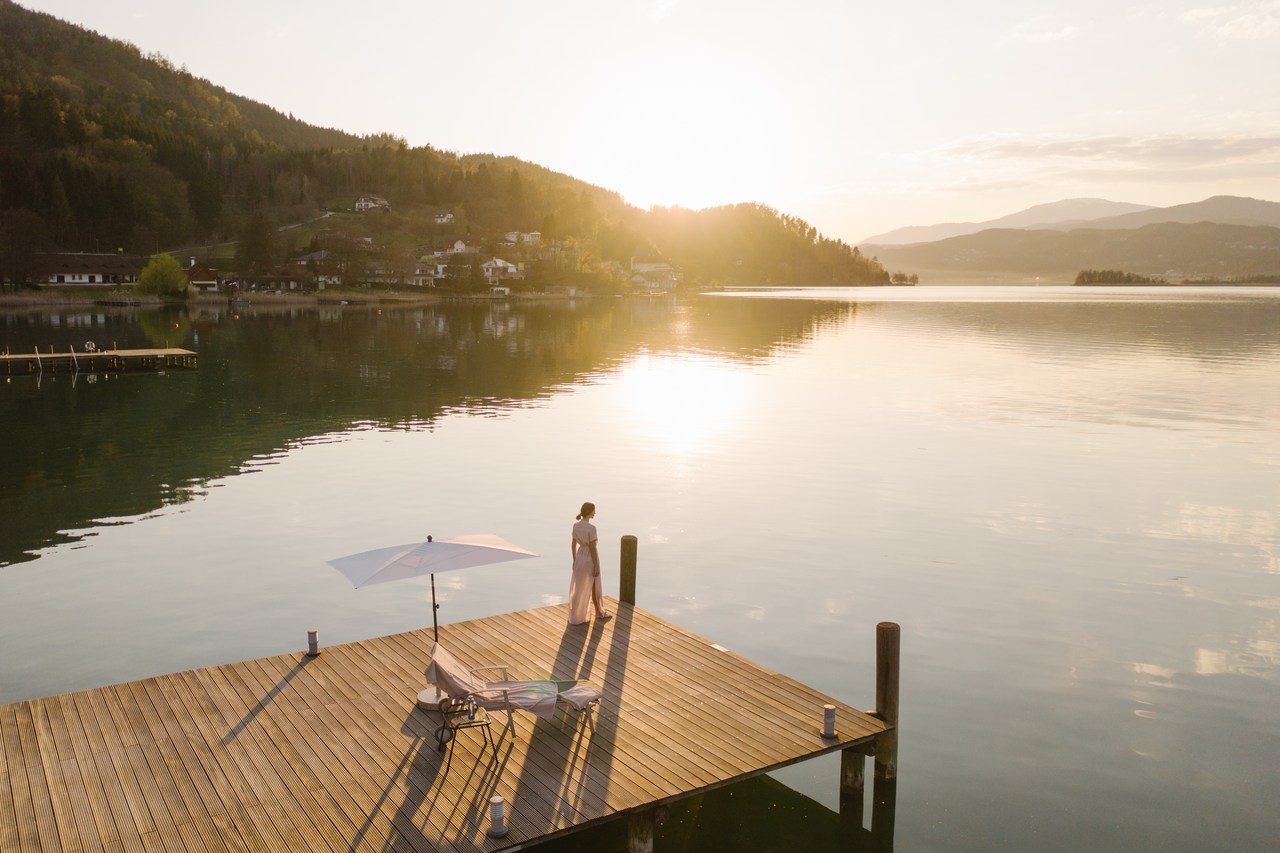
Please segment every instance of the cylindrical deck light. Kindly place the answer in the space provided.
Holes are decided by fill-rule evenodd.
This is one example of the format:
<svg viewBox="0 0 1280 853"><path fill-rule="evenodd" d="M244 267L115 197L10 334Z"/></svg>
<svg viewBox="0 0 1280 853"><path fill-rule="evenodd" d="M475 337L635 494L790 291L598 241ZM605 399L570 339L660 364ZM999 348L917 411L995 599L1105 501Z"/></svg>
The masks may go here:
<svg viewBox="0 0 1280 853"><path fill-rule="evenodd" d="M505 799L501 796L493 796L490 800L490 809L491 825L487 832L490 837L502 837L507 835L508 831L505 820Z"/></svg>

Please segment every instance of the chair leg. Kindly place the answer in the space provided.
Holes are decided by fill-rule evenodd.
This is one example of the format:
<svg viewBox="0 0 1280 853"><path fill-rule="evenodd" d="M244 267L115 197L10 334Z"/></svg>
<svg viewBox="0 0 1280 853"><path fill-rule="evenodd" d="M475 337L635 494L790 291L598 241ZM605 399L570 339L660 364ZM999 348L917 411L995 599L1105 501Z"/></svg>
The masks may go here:
<svg viewBox="0 0 1280 853"><path fill-rule="evenodd" d="M578 713L576 728L593 729L593 716L592 718L593 705L589 704Z"/></svg>

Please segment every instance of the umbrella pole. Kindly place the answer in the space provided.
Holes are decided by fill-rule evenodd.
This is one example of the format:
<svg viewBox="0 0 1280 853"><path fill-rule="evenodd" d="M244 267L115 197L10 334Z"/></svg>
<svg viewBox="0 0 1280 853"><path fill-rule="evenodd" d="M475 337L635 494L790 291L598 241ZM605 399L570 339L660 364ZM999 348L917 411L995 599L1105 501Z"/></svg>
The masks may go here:
<svg viewBox="0 0 1280 853"><path fill-rule="evenodd" d="M438 644L438 624L437 617L438 605L436 602L436 596L434 580L434 573L431 573L432 606L434 639Z"/></svg>

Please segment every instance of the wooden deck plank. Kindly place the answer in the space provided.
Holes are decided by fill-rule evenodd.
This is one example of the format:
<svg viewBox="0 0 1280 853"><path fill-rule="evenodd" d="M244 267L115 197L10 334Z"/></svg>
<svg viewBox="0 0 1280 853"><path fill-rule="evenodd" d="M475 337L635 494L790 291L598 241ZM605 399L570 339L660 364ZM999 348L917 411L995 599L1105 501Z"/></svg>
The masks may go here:
<svg viewBox="0 0 1280 853"><path fill-rule="evenodd" d="M99 838L110 847L122 847L114 813L105 785L99 777L97 765L87 734L83 727L72 694L46 700L49 706L56 709L59 722L58 736L65 736L71 745L69 760L74 760L91 810L95 830Z"/></svg>
<svg viewBox="0 0 1280 853"><path fill-rule="evenodd" d="M154 704L164 703L168 710L163 718L168 736L187 767L191 784L207 808L211 824L227 847L236 850L265 849L265 844L250 823L237 798L225 795L233 788L193 716L187 695L182 689L179 675L154 679L146 683Z"/></svg>
<svg viewBox="0 0 1280 853"><path fill-rule="evenodd" d="M198 686L194 672L178 673L168 681L168 685L187 710L191 728L190 740L195 751L209 751L205 763L207 773L242 844L249 850L263 850L280 849L283 842L273 825L259 826L246 805L252 801L252 790L243 776L235 759L222 741L227 727L215 724L212 718L217 712L207 694Z"/></svg>
<svg viewBox="0 0 1280 853"><path fill-rule="evenodd" d="M154 829L142 835L141 837L144 849L148 853L166 853L166 848L159 832Z"/></svg>
<svg viewBox="0 0 1280 853"><path fill-rule="evenodd" d="M270 696L275 710L282 706L290 709L287 713L273 714L278 724L288 727L287 742L283 746L299 764L299 775L304 777L304 783L309 790L322 790L330 780L339 781L350 777L350 773L340 762L323 760L320 754L326 751L327 738L309 738L304 732L297 729L294 717L297 712L293 710L294 688L286 682L292 677L292 670L275 679L263 666L261 661L248 661L240 666L240 675L251 688Z"/></svg>
<svg viewBox="0 0 1280 853"><path fill-rule="evenodd" d="M527 784L519 793L526 808L531 799L547 819L547 825L552 828L558 827L557 820L565 816L559 813L574 804L565 803L564 791L581 790L586 795L591 792L575 775L581 776L582 771L577 770L571 765L566 769L544 755L540 755L531 744L526 766L537 766L540 772L534 775L533 779L549 780L541 784ZM505 657L504 662L512 664L512 676L546 677L547 669L546 663L521 666L518 661ZM530 737L536 740L535 732L545 735L547 731L542 722L528 724L531 730L527 735L523 725L517 725L516 738ZM459 648L470 648L465 638L458 638ZM425 643L411 642L413 649L425 649ZM517 720L533 719L527 715L517 714ZM447 630L441 641L451 642ZM417 669L425 669L426 660L422 660ZM492 622L486 622L484 628L493 629ZM576 820L586 819L583 815L577 815ZM521 636L520 641L528 640L528 636ZM406 635L400 635L394 639L401 639ZM605 805L601 799L599 805ZM485 660L486 663L497 661ZM517 804L512 803L513 810Z"/></svg>
<svg viewBox="0 0 1280 853"><path fill-rule="evenodd" d="M371 779L386 778L383 796L390 792L405 802L428 802L433 796L430 754L425 748L434 745L430 727L419 723L410 696L399 700L403 708L398 715L390 705L364 701L356 703L329 702L326 708L334 714L335 730L356 737L374 767L370 774ZM329 683L347 683L353 669L351 657L360 651L357 646L347 646L328 658L323 665L329 669ZM391 817L399 832L413 843L424 828L414 824L403 808L398 808ZM425 817L446 838L449 830L447 817L438 810L430 810ZM389 738L383 733L395 733Z"/></svg>
<svg viewBox="0 0 1280 853"><path fill-rule="evenodd" d="M105 757L111 768L110 774L105 772L106 768L102 767L103 774L116 779L132 819L132 827L143 840L155 833L156 824L144 794L135 776L127 754L124 739L116 728L114 718L108 707L108 690L87 691L75 694L77 704L88 708L86 730L92 732L96 730L102 746L95 745L95 755ZM124 828L129 822L119 821L118 826L123 836L129 834ZM103 761L99 756L98 763L101 768Z"/></svg>
<svg viewBox="0 0 1280 853"><path fill-rule="evenodd" d="M94 838L95 828L85 795L79 783L79 772L72 755L69 736L56 730L49 713L49 700L41 699L31 702L31 719L50 792L53 796L55 816L63 849L73 851L102 849L101 844ZM67 740L67 745L60 750L57 745L60 740Z"/></svg>
<svg viewBox="0 0 1280 853"><path fill-rule="evenodd" d="M4 721L0 717L0 850L17 849L19 842L18 820L15 808L15 801L7 758L7 751L3 734Z"/></svg>
<svg viewBox="0 0 1280 853"><path fill-rule="evenodd" d="M109 755L105 752L94 752L92 758L98 777L107 792L108 803L113 815L117 830L116 839L123 851L141 851L146 849L141 835L137 831L137 826L133 819L133 815Z"/></svg>
<svg viewBox="0 0 1280 853"><path fill-rule="evenodd" d="M133 706L145 728L145 736L140 731L140 741L157 776L157 782L168 795L176 795L178 801L168 801L170 812L176 816L175 823L190 825L200 836L204 845L212 851L223 851L228 847L217 829L218 821L215 816L223 814L217 797L207 798L197 782L207 779L203 766L191 757L190 749L184 754L178 749L173 734L167 727L165 717L173 717L173 712L163 700L158 704L153 693L158 691L154 680L130 683ZM175 729L179 739L185 742L185 737L175 723Z"/></svg>
<svg viewBox="0 0 1280 853"><path fill-rule="evenodd" d="M140 704L140 687L136 681L116 686L116 695L121 713L128 718L137 743L126 748L126 752L132 765L134 776L142 787L162 840L168 848L174 838L190 839L192 849L206 850L205 845L184 829L191 820L187 812L187 804L179 790L178 784L158 746L150 724Z"/></svg>
<svg viewBox="0 0 1280 853"><path fill-rule="evenodd" d="M164 845L164 840L177 836L175 817L170 810L171 806L154 777L154 772L149 763L146 751L139 744L132 744L124 748L123 760L129 765L129 773L136 782L141 798L145 801L154 824L154 834Z"/></svg>
<svg viewBox="0 0 1280 853"><path fill-rule="evenodd" d="M335 716L333 703L329 701L328 688L318 692L314 688L319 684L331 685L334 675L330 673L319 679L305 679L299 684L293 683L274 698L276 702L284 700L297 737L306 742L315 743L315 755L328 754L325 766L341 784L328 786L336 791L335 798L354 822L358 818L358 832L367 832L369 826L390 827L394 812L387 813L379 806L386 789L380 789L377 794L371 793L372 776L380 775L382 766L368 751L348 742L349 723ZM285 664L293 661L284 658L272 658L254 662L268 679L274 675L281 680L286 673Z"/></svg>
<svg viewBox="0 0 1280 853"><path fill-rule="evenodd" d="M78 733L77 746L88 758L82 765L82 770L86 775L86 783L97 787L114 828L114 836L123 851L140 851L144 849L134 816L109 754L107 744L102 736L98 721L94 715L86 693L64 694L64 716L70 721L73 715L78 723L71 730Z"/></svg>
<svg viewBox="0 0 1280 853"><path fill-rule="evenodd" d="M806 724L815 730L819 728L821 706L816 706L804 720L798 720L784 709L772 703L760 700L758 693L761 678L743 684L744 672L727 660L717 673L708 667L686 670L671 693L680 698L663 706L664 712L694 712L683 716L698 733L697 739L701 741L708 736L733 736L758 749L767 749L781 738L800 748L806 738L802 733ZM650 665L666 665L673 668L691 655L681 655L679 660L665 650L658 648ZM726 706L741 712L732 716L732 732L726 731ZM787 717L792 725L778 726L778 722ZM656 694L662 685L650 683Z"/></svg>
<svg viewBox="0 0 1280 853"><path fill-rule="evenodd" d="M562 649L568 646L573 662L584 662L588 656L585 651L594 643L606 647L612 642L608 623L604 629L569 627L565 613L562 609L558 619L529 622L528 613L515 614L503 623L486 622L485 627L501 633L506 624L505 637L511 649L525 649L535 644L531 640L536 637L556 637ZM662 799L673 778L688 777L698 778L704 774L703 766L693 757L683 754L650 753L648 761L627 765L620 771L626 774L625 784L612 786L625 792L618 805L629 805L636 799ZM549 668L559 677L579 676L585 680L604 682L609 687L608 679L578 667L566 670L569 661L558 656L551 664L545 659L520 675L545 677ZM635 718L628 720L629 727L636 727L642 740L648 730L639 728ZM607 667L608 651L591 656ZM517 626L507 625L508 621L522 623ZM611 750L605 750L606 761ZM601 794L609 794L606 788Z"/></svg>
<svg viewBox="0 0 1280 853"><path fill-rule="evenodd" d="M556 673L565 676L576 676L604 688L604 720L609 721L608 710L612 692L622 694L624 689L635 684L641 677L640 667L632 667L624 679L625 664L617 665L611 661L612 629L626 624L626 610L621 613L622 621L611 621L597 629L595 624L581 628L567 626L567 612L545 609L519 614L521 620L540 618L544 629L558 631L565 637L579 639L580 653L571 654L576 669ZM700 743L686 741L672 750L671 733L664 733L632 716L626 729L614 733L612 747L618 747L621 738L623 747L633 749L643 756L640 761L630 762L625 769L628 786L643 786L657 780L659 793L666 789L675 767L685 767L676 773L705 778L704 766L717 761L713 751L703 752ZM645 675L638 694L646 701L653 702L653 697L664 697L675 688L659 675ZM617 613L617 602L611 602L610 609ZM610 789L617 788L617 780L613 779ZM525 627L520 634L529 634L531 629ZM659 795L649 794L654 799L663 799Z"/></svg>
<svg viewBox="0 0 1280 853"><path fill-rule="evenodd" d="M66 795L75 824L76 837L79 848L85 851L104 851L104 837L97 826L87 791L83 783L78 760L70 758L58 763L57 772Z"/></svg>
<svg viewBox="0 0 1280 853"><path fill-rule="evenodd" d="M242 698L232 680L229 666L197 671L197 675L208 691L208 696L221 713L223 723L227 725L221 740L249 787L260 809L250 809L253 824L262 832L268 824L290 850L301 844L311 849L324 849L324 839L307 818L281 805L291 797L287 782L281 778L269 757L269 745L265 750L256 728L250 724L254 715L254 701Z"/></svg>
<svg viewBox="0 0 1280 853"><path fill-rule="evenodd" d="M249 807L258 801L260 791L251 784L244 768L248 763L239 745L223 742L229 726L223 718L221 709L211 696L209 685L200 681L198 670L172 675L169 685L186 710L196 733L192 739L200 739L191 747L210 750L205 766L211 783L217 792L227 817L238 838L238 843L250 849L284 849L285 838L276 822L262 815L260 811ZM229 834L228 844L237 840Z"/></svg>
<svg viewBox="0 0 1280 853"><path fill-rule="evenodd" d="M816 730L820 728L822 706L828 699L788 678L768 671L731 652L721 651L704 642L693 642L674 656L662 643L653 643L655 651L647 666L636 669L636 677L643 681L652 671L652 664L661 661L667 665L670 673L697 673L697 677L681 687L678 693L682 694L687 690L705 702L717 696L707 688L707 684L715 684L731 694L732 701L757 709L761 723L773 719L788 723L780 730L784 733L794 733L802 741L807 741L807 736L801 734L806 728ZM848 727L866 731L858 733L872 734L883 727L876 721L871 721L872 728L867 728L868 716L846 706L838 717ZM807 704L770 702L766 697L779 695L784 690L793 698L800 693L811 701ZM777 726L766 726L765 733L770 741L777 736ZM744 682L742 675L746 666L757 672L756 676ZM760 729L749 717L742 722L755 731ZM650 681L647 690L656 686ZM690 641L699 639L689 634Z"/></svg>
<svg viewBox="0 0 1280 853"><path fill-rule="evenodd" d="M316 658L290 653L0 707L0 849L251 850L255 851L333 849L468 853L530 844L874 738L885 727L875 718L643 611L609 599L614 620L570 628L565 604L440 626L441 642L469 665L507 664L512 678L579 679L602 689L602 702L583 716L562 709L549 721L521 711L493 714L494 751L478 730L461 732L445 754L436 750L437 716L414 705L431 658L430 628L326 648ZM487 838L489 796L505 797L510 835L500 840ZM820 738L822 704L837 705L837 739Z"/></svg>
<svg viewBox="0 0 1280 853"><path fill-rule="evenodd" d="M17 838L13 849L34 850L39 848L39 833L34 803L28 779L15 712L15 705L0 707L0 740L3 744L5 761L9 783L8 790L11 800L11 809L15 823L10 831L3 833L7 848L10 839Z"/></svg>
<svg viewBox="0 0 1280 853"><path fill-rule="evenodd" d="M741 742L745 739L761 748L767 747L769 743L768 735L760 735L757 729L766 729L767 722L749 717L718 728L711 725L719 717L710 711L706 711L701 715L685 715L686 725L668 730L665 735L679 745L682 752L697 757L696 766L725 766L723 750L710 745L718 741ZM633 668L628 679L633 687L639 687L643 695L664 696L669 693L681 696L683 704L703 705L700 699L720 697L708 693L703 679L678 686L671 684L671 675L680 659L670 661L659 643L654 645L658 652L644 661L643 665Z"/></svg>
<svg viewBox="0 0 1280 853"><path fill-rule="evenodd" d="M40 834L41 849L50 850L78 849L77 840L71 837L72 824L56 789L47 776L45 759L36 738L36 723L33 715L36 711L36 702L20 702L13 709L18 721L18 734L22 744L23 763L27 768L27 784L31 786L31 797L36 809L36 828ZM63 838L63 830L68 830L67 840Z"/></svg>
<svg viewBox="0 0 1280 853"><path fill-rule="evenodd" d="M255 708L261 707L249 728L257 727L253 734L264 758L285 787L285 796L281 797L292 820L304 836L330 848L341 847L344 843L335 824L310 795L318 780L302 760L298 752L274 720L274 712L271 703L262 704L266 697L260 698L260 691L246 679L247 674L245 664L220 668L243 700L257 702Z"/></svg>
<svg viewBox="0 0 1280 853"><path fill-rule="evenodd" d="M111 685L103 689L103 700L112 724L118 734L118 742L125 747L138 745L138 740L132 722L124 711L122 696L119 692L120 685Z"/></svg>
<svg viewBox="0 0 1280 853"><path fill-rule="evenodd" d="M611 687L616 688L621 685L621 681L612 684L607 670L603 676L594 671L581 670L576 672L558 672L558 675L580 675L589 680L604 681L606 694ZM641 692L647 703L653 700L647 697L663 697L671 687L663 678L643 688ZM561 631L564 637L575 637L575 631L596 631L594 624L590 629L567 628L567 622L562 609L552 620L553 629ZM581 647L589 647L591 643L608 644L609 640L608 635L603 633L595 634L585 633L576 636L582 638ZM662 756L656 754L648 757L650 761L640 762L639 766L650 772L651 777L662 763ZM518 644L524 644L531 631L524 627L511 639ZM601 653L595 653L596 662L608 669L608 657ZM529 619L530 611L515 615L516 619ZM645 784L642 776L641 779L631 779L632 784ZM543 616L548 612L548 608L533 612ZM611 622L603 631L608 631L610 626L621 624L621 622ZM580 659L585 662L588 654L582 653ZM644 749L644 739L638 742ZM489 637L489 642L493 643L493 638Z"/></svg>

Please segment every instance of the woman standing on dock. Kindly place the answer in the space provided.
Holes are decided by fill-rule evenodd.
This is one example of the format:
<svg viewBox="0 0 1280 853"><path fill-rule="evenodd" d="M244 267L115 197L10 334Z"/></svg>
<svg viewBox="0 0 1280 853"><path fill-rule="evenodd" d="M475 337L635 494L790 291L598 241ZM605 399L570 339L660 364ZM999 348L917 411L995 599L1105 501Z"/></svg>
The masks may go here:
<svg viewBox="0 0 1280 853"><path fill-rule="evenodd" d="M592 520L597 510L592 502L584 502L572 528L571 553L573 558L569 600L569 625L585 624L588 620L588 610L593 604L598 621L606 621L612 616L605 611L600 576L600 562L598 552L598 535Z"/></svg>

